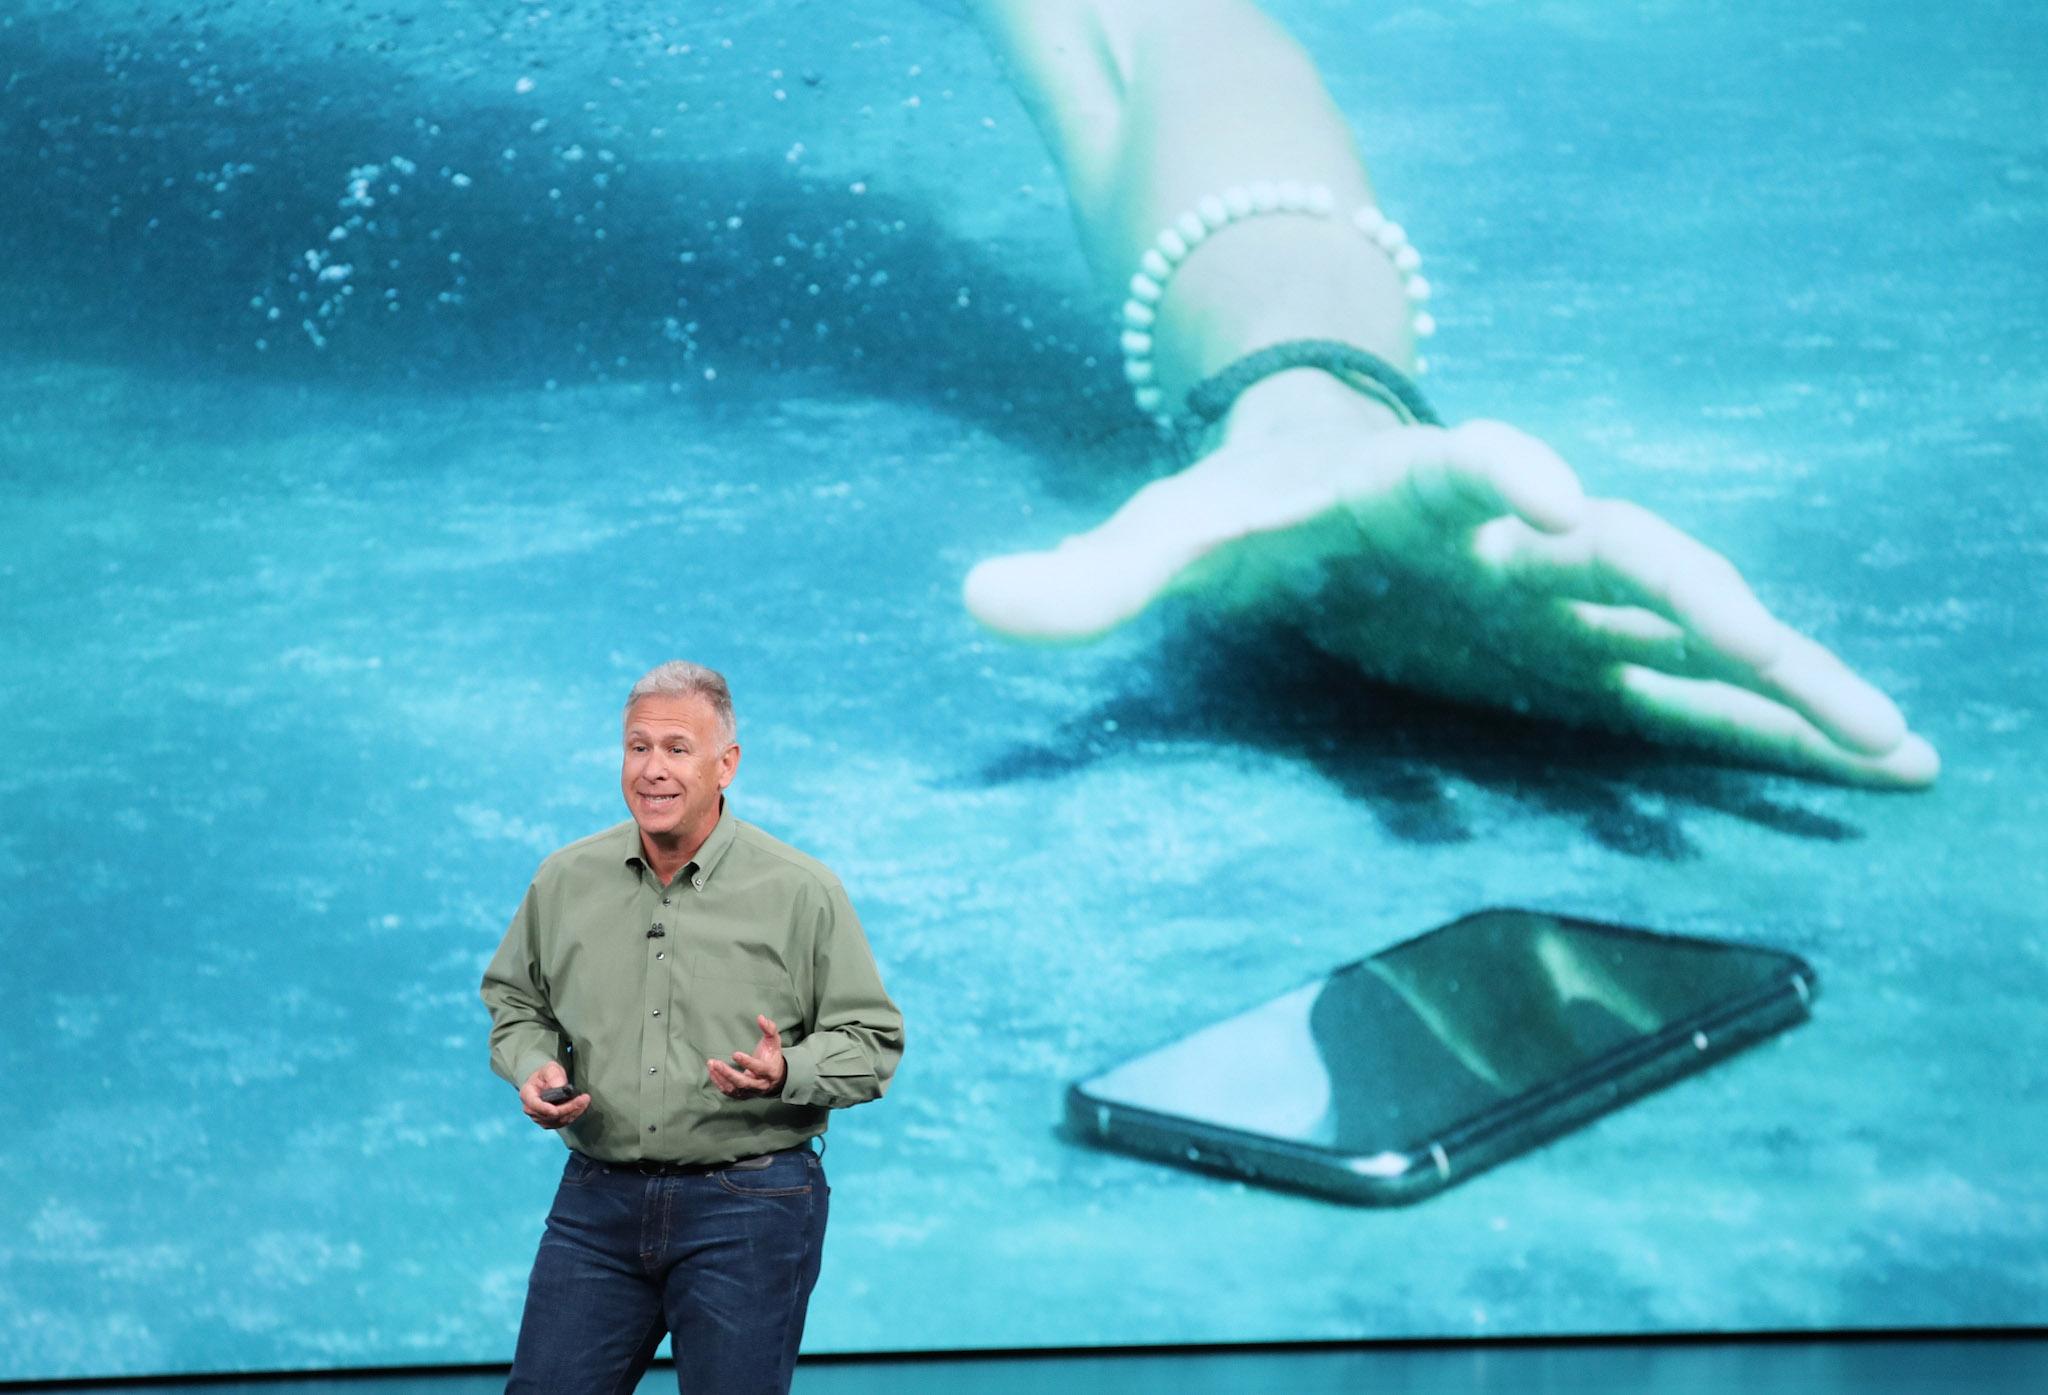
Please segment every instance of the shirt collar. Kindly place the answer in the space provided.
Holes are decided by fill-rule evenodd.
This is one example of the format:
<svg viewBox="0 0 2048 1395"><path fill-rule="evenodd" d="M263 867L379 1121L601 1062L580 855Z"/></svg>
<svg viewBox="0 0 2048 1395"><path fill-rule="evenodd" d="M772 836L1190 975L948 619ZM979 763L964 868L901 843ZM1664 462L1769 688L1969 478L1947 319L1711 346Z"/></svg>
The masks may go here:
<svg viewBox="0 0 2048 1395"><path fill-rule="evenodd" d="M736 837L737 821L731 812L727 801L721 795L720 812L718 821L689 864L695 868L695 882L700 885L709 879Z"/></svg>
<svg viewBox="0 0 2048 1395"><path fill-rule="evenodd" d="M679 874L689 876L694 886L700 887L708 880L736 837L736 820L730 810L729 803L722 795L719 817L712 831ZM653 872L645 860L637 824L629 818L618 830L621 842L621 861L637 873L643 870Z"/></svg>

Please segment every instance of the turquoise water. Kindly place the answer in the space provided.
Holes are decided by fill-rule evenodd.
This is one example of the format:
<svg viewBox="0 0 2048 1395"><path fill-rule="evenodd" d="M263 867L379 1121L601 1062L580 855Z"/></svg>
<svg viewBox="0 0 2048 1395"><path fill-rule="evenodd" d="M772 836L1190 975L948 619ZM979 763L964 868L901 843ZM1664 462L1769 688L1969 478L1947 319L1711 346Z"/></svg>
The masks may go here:
<svg viewBox="0 0 2048 1395"><path fill-rule="evenodd" d="M1281 632L1238 633L1172 609L1086 650L1018 649L978 631L956 602L974 560L1083 527L1157 467L1116 386L1111 315L1091 295L1048 160L968 25L924 6L63 5L27 0L0 20L0 623L4 646L0 1073L26 1088L0 1151L0 1377L505 1360L560 1145L533 1133L486 1066L476 978L540 855L618 816L612 724L625 685L673 653L729 672L747 749L734 807L842 873L912 1028L893 1095L833 1127L834 1218L811 1350L2029 1323L2048 1317L2043 1018L2044 294L2048 177L2037 75L2048 27L2031 6L1705 6L1273 6L1314 52L1440 288L1432 389L1449 415L1500 415L1556 441L1599 492L1642 499L1731 554L1772 604L1894 692L1948 762L1929 794L1850 792L1437 705L1362 684ZM1812 1024L1409 1211L1358 1211L1077 1148L1054 1133L1064 1083L1474 907L1508 902L1773 942L1811 959L1828 988Z"/></svg>

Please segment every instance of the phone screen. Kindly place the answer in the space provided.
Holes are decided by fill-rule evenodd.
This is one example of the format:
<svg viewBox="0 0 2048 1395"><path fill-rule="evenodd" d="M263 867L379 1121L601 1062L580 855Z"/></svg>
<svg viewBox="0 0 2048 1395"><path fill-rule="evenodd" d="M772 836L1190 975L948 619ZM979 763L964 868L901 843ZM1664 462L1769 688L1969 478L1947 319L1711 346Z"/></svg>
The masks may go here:
<svg viewBox="0 0 2048 1395"><path fill-rule="evenodd" d="M1427 1149L1518 1098L1559 1090L1676 1041L1705 1051L1714 1022L1763 997L1806 999L1812 971L1792 954L1750 945L1672 936L1519 910L1483 911L1336 970L1322 979L1093 1077L1078 1088L1088 1106L1118 1106L1357 1157Z"/></svg>

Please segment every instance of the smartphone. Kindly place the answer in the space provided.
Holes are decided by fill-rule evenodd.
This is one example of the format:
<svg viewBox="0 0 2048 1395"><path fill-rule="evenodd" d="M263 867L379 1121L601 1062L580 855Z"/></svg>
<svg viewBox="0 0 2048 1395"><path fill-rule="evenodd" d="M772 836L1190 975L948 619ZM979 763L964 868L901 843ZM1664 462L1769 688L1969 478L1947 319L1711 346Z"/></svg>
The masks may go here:
<svg viewBox="0 0 2048 1395"><path fill-rule="evenodd" d="M1521 909L1486 909L1411 938L1290 992L1071 1085L1065 1098L1068 1131L1086 1141L1215 1172L1372 1205L1413 1202L1806 1018L1818 991L1814 970L1799 956L1755 944L1668 934Z"/></svg>

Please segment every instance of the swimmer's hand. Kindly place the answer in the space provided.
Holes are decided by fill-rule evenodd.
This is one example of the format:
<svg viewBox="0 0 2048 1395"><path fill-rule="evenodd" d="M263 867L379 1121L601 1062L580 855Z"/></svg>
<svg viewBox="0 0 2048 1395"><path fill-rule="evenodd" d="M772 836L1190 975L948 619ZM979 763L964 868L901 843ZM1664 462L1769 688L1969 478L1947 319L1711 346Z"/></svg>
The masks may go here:
<svg viewBox="0 0 2048 1395"><path fill-rule="evenodd" d="M1450 429L1398 426L1384 408L1306 369L1268 379L1240 398L1219 446L1187 470L1144 486L1103 523L1048 550L986 559L966 578L966 605L987 626L1020 639L1091 639L1133 618L1164 593L1196 593L1228 607L1280 607L1318 643L1379 679L1459 700L1622 731L1841 782L1903 789L1933 782L1940 760L1889 699L1819 644L1772 617L1728 561L1647 509L1622 500L1587 499L1574 472L1545 444L1503 423L1475 421Z"/></svg>

